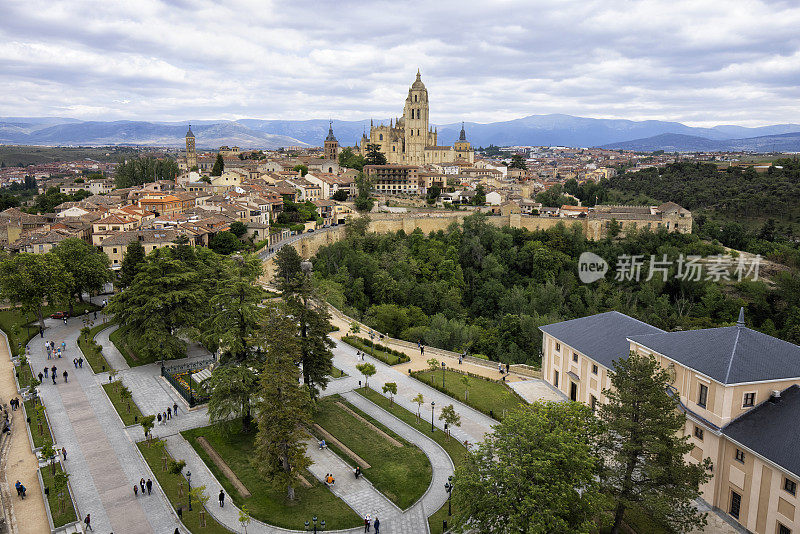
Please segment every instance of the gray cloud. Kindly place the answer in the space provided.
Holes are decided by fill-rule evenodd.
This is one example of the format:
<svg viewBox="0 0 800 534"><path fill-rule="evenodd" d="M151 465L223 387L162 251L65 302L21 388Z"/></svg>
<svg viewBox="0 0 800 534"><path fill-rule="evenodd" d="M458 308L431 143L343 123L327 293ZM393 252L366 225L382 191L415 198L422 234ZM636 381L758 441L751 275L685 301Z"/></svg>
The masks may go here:
<svg viewBox="0 0 800 534"><path fill-rule="evenodd" d="M139 0L132 2L13 0L4 3L4 15L0 24L0 115L66 116L100 120L123 119L172 120L252 117L295 119L330 117L348 119L397 116L418 66L431 93L433 122L505 120L531 114L562 113L599 117L678 120L700 125L727 123L750 125L800 121L800 37L795 30L800 22L800 8L794 1L728 1L723 8L717 0L674 1L585 0L510 2L436 1L393 2L238 0L217 3L206 0Z"/></svg>

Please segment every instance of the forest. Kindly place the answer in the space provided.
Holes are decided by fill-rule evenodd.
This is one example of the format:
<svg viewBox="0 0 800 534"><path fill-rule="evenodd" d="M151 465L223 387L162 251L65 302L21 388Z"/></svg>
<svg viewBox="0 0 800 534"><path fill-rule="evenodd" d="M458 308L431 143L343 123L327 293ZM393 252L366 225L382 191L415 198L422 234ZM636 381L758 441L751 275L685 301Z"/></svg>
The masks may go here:
<svg viewBox="0 0 800 534"><path fill-rule="evenodd" d="M673 269L665 282L660 276L648 281L617 281L613 275L617 257L624 254L665 255L674 261L680 254L709 256L723 253L723 248L693 235L641 232L619 239L587 240L579 228L560 226L544 231L492 227L481 214L467 217L462 224L426 236L420 231L381 235L352 230L345 240L320 248L313 261L317 288L327 301L381 332L414 342L420 340L431 346L470 353L505 362L539 364L541 348L541 325L615 309L664 329L691 329L734 324L740 306L744 306L748 326L796 343L800 342L800 280L793 271L779 274L768 284L762 280L734 282L692 281L675 278ZM577 258L586 250L605 258L611 267L604 279L583 285L577 278Z"/></svg>

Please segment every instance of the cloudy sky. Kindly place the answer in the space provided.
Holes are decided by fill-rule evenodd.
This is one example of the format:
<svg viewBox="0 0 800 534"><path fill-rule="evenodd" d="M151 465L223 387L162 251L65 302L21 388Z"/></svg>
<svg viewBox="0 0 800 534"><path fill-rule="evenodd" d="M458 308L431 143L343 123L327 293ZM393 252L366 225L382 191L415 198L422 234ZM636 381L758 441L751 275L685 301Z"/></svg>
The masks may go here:
<svg viewBox="0 0 800 534"><path fill-rule="evenodd" d="M675 120L694 125L735 124L749 126L800 121L800 5L797 1L683 0L455 1L389 2L228 0L223 3L195 0L66 1L4 0L0 28L0 116L65 116L88 120L165 120L255 118L301 119L314 118L358 119L397 116L418 67L430 92L432 122L506 120L532 114L561 113L594 117Z"/></svg>

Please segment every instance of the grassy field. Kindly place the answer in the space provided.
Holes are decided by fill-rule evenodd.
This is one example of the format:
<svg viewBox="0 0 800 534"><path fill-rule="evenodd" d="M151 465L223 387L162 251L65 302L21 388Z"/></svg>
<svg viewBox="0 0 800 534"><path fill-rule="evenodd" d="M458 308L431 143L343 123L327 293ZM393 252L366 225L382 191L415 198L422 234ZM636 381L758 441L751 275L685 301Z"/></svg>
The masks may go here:
<svg viewBox="0 0 800 534"><path fill-rule="evenodd" d="M31 399L24 402L26 413L30 420L29 425L35 448L43 447L46 443L53 444L53 441L47 421L46 417L42 414L41 418L42 430L39 430L39 417L35 408L34 399Z"/></svg>
<svg viewBox="0 0 800 534"><path fill-rule="evenodd" d="M435 433L430 433L430 421L423 418L418 419L417 415L394 403L390 403L389 399L372 389L357 388L355 391L394 415L412 427L434 439L447 453L451 458L455 467L461 466L468 451L457 439L450 439L438 429ZM429 526L432 534L441 534L443 530L443 520L448 521L448 525L453 525L447 514L448 510L446 502L439 510L429 517Z"/></svg>
<svg viewBox="0 0 800 534"><path fill-rule="evenodd" d="M105 358L102 353L101 347L94 341L94 337L101 331L111 326L114 323L105 322L91 328L88 337L79 334L78 340L78 344L86 361L90 366L93 372L97 373L109 370L112 368Z"/></svg>
<svg viewBox="0 0 800 534"><path fill-rule="evenodd" d="M119 380L111 383L106 383L102 386L112 403L112 404L122 420L125 426L137 424L136 417L141 418L142 414L135 402L130 398L123 400L121 396L121 388L122 384Z"/></svg>
<svg viewBox="0 0 800 534"><path fill-rule="evenodd" d="M239 425L235 424L236 431L227 435L224 429L218 426L210 426L186 431L182 434L194 448L224 487L226 492L238 507L246 506L252 517L269 524L288 529L302 530L305 521L315 516L326 521L329 530L353 528L363 524L359 516L324 485L308 473L304 474L305 478L314 485L310 488L299 485L296 489L296 501L287 502L285 488L275 488L258 471L252 461L253 455L255 432L244 434L238 433ZM249 499L242 497L196 440L203 435L225 461L252 495Z"/></svg>
<svg viewBox="0 0 800 534"><path fill-rule="evenodd" d="M170 503L176 510L182 506L182 521L191 532L207 534L230 534L230 531L213 519L210 514L206 513L206 527L200 527L200 507L198 503L193 503L193 511L188 511L186 479L180 474L174 474L162 470L162 449L154 445L149 445L145 442L139 442L137 445L154 474ZM183 497L179 497L178 487L181 482L185 483ZM209 495L209 501L212 505L216 502L215 495Z"/></svg>
<svg viewBox="0 0 800 534"><path fill-rule="evenodd" d="M464 403L498 420L502 420L505 411L510 411L525 403L508 386L501 382L493 381L471 376L467 377L468 385L463 382L464 375L448 369L444 373L444 387L443 385L442 370L414 372L414 377ZM464 395L468 390L468 395Z"/></svg>
<svg viewBox="0 0 800 534"><path fill-rule="evenodd" d="M16 367L17 379L19 383L20 388L29 387L32 383L34 376L30 366L26 360L24 363L21 361L19 366ZM38 381L38 378L35 379Z"/></svg>
<svg viewBox="0 0 800 534"><path fill-rule="evenodd" d="M123 334L121 329L117 329L108 336L110 340L123 356L130 367L145 365L157 361L154 359L146 359L137 354L137 352L132 348L127 339Z"/></svg>
<svg viewBox="0 0 800 534"><path fill-rule="evenodd" d="M20 307L16 307L0 310L0 327L7 336L12 355L18 355L24 353L25 347L32 338L37 335L39 326L34 313L24 313ZM45 318L58 311L63 311L67 309L67 306L47 306L43 307L43 314ZM79 314L84 313L86 309L94 310L98 307L88 303L78 304L74 304L74 313Z"/></svg>
<svg viewBox="0 0 800 534"><path fill-rule="evenodd" d="M335 379L336 379L348 376L348 375L341 370L335 367L332 368L331 377Z"/></svg>
<svg viewBox="0 0 800 534"><path fill-rule="evenodd" d="M314 421L335 437L344 445L372 466L363 471L364 476L382 493L403 510L415 503L426 491L431 481L432 473L430 462L425 454L417 447L408 443L373 419L351 406L347 406L381 430L405 445L399 448L375 433L373 429L336 404L338 395L319 402L314 417ZM347 462L349 457L341 456Z"/></svg>
<svg viewBox="0 0 800 534"><path fill-rule="evenodd" d="M363 352L389 365L395 365L399 363L403 363L410 360L407 355L401 353L397 354L378 349L367 345L364 340L355 336L346 335L348 336L343 336L342 341Z"/></svg>
<svg viewBox="0 0 800 534"><path fill-rule="evenodd" d="M78 520L72 501L69 496L69 492L66 486L63 490L63 499L64 509L63 514L60 510L59 498L57 493L54 488L53 466L46 466L40 469L41 476L45 488L49 488L49 492L47 499L54 525L56 528ZM55 465L55 473L63 472L61 466L58 464ZM31 492L31 487L27 489Z"/></svg>

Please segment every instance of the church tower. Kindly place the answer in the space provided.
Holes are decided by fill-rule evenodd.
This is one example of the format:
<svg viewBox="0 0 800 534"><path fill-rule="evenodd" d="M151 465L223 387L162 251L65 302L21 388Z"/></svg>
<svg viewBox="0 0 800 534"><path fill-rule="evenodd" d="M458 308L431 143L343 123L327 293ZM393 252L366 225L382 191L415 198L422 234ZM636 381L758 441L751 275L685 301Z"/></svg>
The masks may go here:
<svg viewBox="0 0 800 534"><path fill-rule="evenodd" d="M186 162L188 170L190 171L197 166L197 157L195 147L195 137L189 124L188 131L186 135Z"/></svg>
<svg viewBox="0 0 800 534"><path fill-rule="evenodd" d="M332 120L329 125L329 131L327 136L324 142L324 159L328 160L332 160L336 161L338 157L339 148L338 141L334 135L332 128Z"/></svg>
<svg viewBox="0 0 800 534"><path fill-rule="evenodd" d="M403 115L404 137L405 146L403 163L410 165L421 165L425 163L425 148L428 143L429 129L429 107L427 90L421 79L419 69L415 81L410 88L405 103Z"/></svg>

